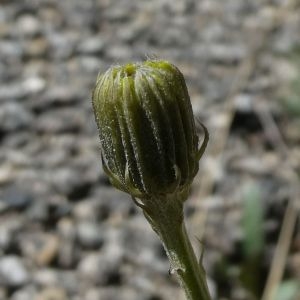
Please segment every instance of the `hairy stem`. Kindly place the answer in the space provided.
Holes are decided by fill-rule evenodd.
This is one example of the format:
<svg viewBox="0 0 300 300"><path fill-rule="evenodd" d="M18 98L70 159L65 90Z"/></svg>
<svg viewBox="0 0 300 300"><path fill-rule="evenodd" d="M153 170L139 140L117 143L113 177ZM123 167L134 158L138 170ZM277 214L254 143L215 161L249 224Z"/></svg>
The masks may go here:
<svg viewBox="0 0 300 300"><path fill-rule="evenodd" d="M206 279L206 275L201 263L197 261L195 254L187 234L183 218L183 207L181 199L176 199L171 199L151 199L151 209L144 210L145 215L154 230L158 235L162 241L171 265L171 273L176 273L188 300L211 300L208 289Z"/></svg>

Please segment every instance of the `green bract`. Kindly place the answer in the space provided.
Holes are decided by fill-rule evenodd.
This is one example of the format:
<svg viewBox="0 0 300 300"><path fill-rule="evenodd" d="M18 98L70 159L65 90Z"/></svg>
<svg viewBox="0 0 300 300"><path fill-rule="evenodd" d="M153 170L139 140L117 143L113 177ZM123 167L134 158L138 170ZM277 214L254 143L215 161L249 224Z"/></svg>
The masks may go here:
<svg viewBox="0 0 300 300"><path fill-rule="evenodd" d="M122 66L115 66L98 76L93 95L93 106L97 124L99 129L103 167L111 182L117 188L130 194L134 197L145 199L176 193L186 194L198 169L198 162L206 147L208 136L205 128L205 139L200 149L198 149L198 140L190 100L183 75L175 66L166 61L158 60L149 60L144 62Z"/></svg>

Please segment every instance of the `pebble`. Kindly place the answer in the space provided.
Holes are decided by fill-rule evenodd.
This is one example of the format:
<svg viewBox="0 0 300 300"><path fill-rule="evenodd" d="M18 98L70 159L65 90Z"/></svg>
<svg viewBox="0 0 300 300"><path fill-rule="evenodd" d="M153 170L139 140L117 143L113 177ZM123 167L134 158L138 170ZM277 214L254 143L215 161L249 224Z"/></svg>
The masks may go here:
<svg viewBox="0 0 300 300"><path fill-rule="evenodd" d="M25 287L20 289L13 293L13 294L10 299L13 300L31 300L35 299L37 292L35 287L31 285L29 285Z"/></svg>
<svg viewBox="0 0 300 300"><path fill-rule="evenodd" d="M30 276L24 264L20 258L16 256L4 256L0 258L0 285L4 285L10 287L17 287L22 286L28 282L30 278Z"/></svg>
<svg viewBox="0 0 300 300"><path fill-rule="evenodd" d="M77 190L79 193L80 187L83 187L83 184L84 178L82 178L82 172L79 171L81 170L68 168L67 167L63 168L62 167L60 168L56 168L53 173L49 175L49 181L57 192L59 193L68 196L74 194Z"/></svg>
<svg viewBox="0 0 300 300"><path fill-rule="evenodd" d="M29 208L26 212L28 220L32 222L37 222L42 224L47 222L48 218L49 218L48 205L49 204L44 201L37 201L34 205Z"/></svg>
<svg viewBox="0 0 300 300"><path fill-rule="evenodd" d="M58 85L52 86L48 89L41 95L39 100L35 100L30 103L32 108L39 113L46 111L52 108L56 108L75 105L80 99L78 94L75 89L74 91L72 86L57 84ZM45 84L44 86L39 86L39 92L45 88ZM37 86L35 90L37 93Z"/></svg>
<svg viewBox="0 0 300 300"><path fill-rule="evenodd" d="M97 225L97 223L95 223L84 221L85 222L80 222L77 226L77 233L80 245L84 248L89 249L99 249L103 243L103 233Z"/></svg>
<svg viewBox="0 0 300 300"><path fill-rule="evenodd" d="M77 265L79 258L80 253L79 248L77 242L76 232L76 228L72 219L68 217L63 217L65 218L60 219L57 225L58 231L60 235L61 242L60 244L57 262L61 267L71 269L69 268L73 268Z"/></svg>
<svg viewBox="0 0 300 300"><path fill-rule="evenodd" d="M8 62L17 62L21 57L23 53L23 49L21 48L20 44L15 41L11 40L3 40L2 42L1 40L0 51L0 56L7 60L5 61Z"/></svg>
<svg viewBox="0 0 300 300"><path fill-rule="evenodd" d="M65 107L60 109L52 110L39 116L35 122L35 128L40 134L45 132L54 134L65 133L76 133L80 131L83 126L85 119L83 113L79 110L70 108L66 109Z"/></svg>
<svg viewBox="0 0 300 300"><path fill-rule="evenodd" d="M0 114L1 123L0 124L0 131L9 132L15 131L18 130L23 130L28 128L33 120L33 117L29 111L22 105L15 102L9 102L1 105Z"/></svg>
<svg viewBox="0 0 300 300"><path fill-rule="evenodd" d="M0 185L3 185L11 183L15 177L15 171L14 171L12 166L9 162L9 164L3 165L0 169ZM1 207L0 209L1 211Z"/></svg>
<svg viewBox="0 0 300 300"><path fill-rule="evenodd" d="M114 61L118 61L119 63L124 62L130 60L132 60L131 56L132 52L130 47L129 46L116 44L117 45L111 45L107 54L106 54L108 58Z"/></svg>
<svg viewBox="0 0 300 300"><path fill-rule="evenodd" d="M65 290L58 288L53 287L51 288L47 288L43 290L36 296L35 300L67 300L70 298L68 298L66 293Z"/></svg>
<svg viewBox="0 0 300 300"><path fill-rule="evenodd" d="M103 40L100 35L98 36L96 36L90 37L84 40L78 45L77 49L78 53L91 55L90 54L98 55L102 53L104 49L105 44Z"/></svg>
<svg viewBox="0 0 300 300"><path fill-rule="evenodd" d="M166 256L165 252L160 241L152 230L147 222L142 215L138 214L138 215L132 218L132 222L130 221L127 225L122 234L121 241L114 241L113 244L118 245L118 243L121 243L120 247L122 248L127 259L137 262L141 265L146 269L153 272L157 272L159 274L167 274L169 267L169 263Z"/></svg>
<svg viewBox="0 0 300 300"><path fill-rule="evenodd" d="M112 6L108 7L104 13L106 18L111 21L118 22L123 22L127 20L131 14L131 10L132 6L130 2L126 1L123 2L119 4L121 5Z"/></svg>
<svg viewBox="0 0 300 300"><path fill-rule="evenodd" d="M23 14L25 15L21 15L17 20L17 23L18 33L22 35L31 37L37 35L39 32L40 34L41 26L41 25L37 18L32 15L28 14Z"/></svg>
<svg viewBox="0 0 300 300"><path fill-rule="evenodd" d="M27 40L24 44L24 54L26 57L33 58L41 58L45 57L48 52L49 48L49 47L48 43L46 39L42 37L38 37L36 38L31 40Z"/></svg>
<svg viewBox="0 0 300 300"><path fill-rule="evenodd" d="M43 224L55 224L61 218L69 214L70 212L70 205L63 196L59 195L45 195L40 197L40 201L36 201L35 204L26 211L28 218L32 220L40 222Z"/></svg>
<svg viewBox="0 0 300 300"><path fill-rule="evenodd" d="M273 51L283 55L290 53L297 47L299 39L299 28L300 20L299 15L296 11L295 13L290 15L289 17L286 21L286 26L283 27L278 30L277 34L277 38L274 39L272 47Z"/></svg>
<svg viewBox="0 0 300 300"><path fill-rule="evenodd" d="M94 199L95 203L95 212L97 212L97 218L100 220L104 220L109 216L113 217L112 215L116 216L120 216L122 218L128 217L132 212L133 214L136 212L136 208L132 200L128 195L124 193L120 193L117 189L111 190L111 187L102 187L99 189L94 189L92 195ZM107 178L106 174L105 176L106 180Z"/></svg>
<svg viewBox="0 0 300 300"><path fill-rule="evenodd" d="M7 292L5 288L4 287L0 287L0 299L3 300L7 299Z"/></svg>
<svg viewBox="0 0 300 300"><path fill-rule="evenodd" d="M24 98L24 97L26 94L25 90L22 84L18 83L9 83L11 84L4 85L0 85L0 104L1 102L10 101L15 101Z"/></svg>
<svg viewBox="0 0 300 300"><path fill-rule="evenodd" d="M120 260L111 253L107 252L108 253L96 254L90 254L83 257L78 266L78 270L81 280L87 281L89 284L106 285L112 284L116 285L120 284L121 279L120 268Z"/></svg>
<svg viewBox="0 0 300 300"><path fill-rule="evenodd" d="M5 188L0 195L1 196L0 201L2 205L2 210L5 209L11 209L22 210L26 208L31 204L34 199L34 196L28 191L22 188L21 188L14 184L12 184Z"/></svg>
<svg viewBox="0 0 300 300"><path fill-rule="evenodd" d="M234 99L235 109L243 113L248 113L252 111L253 111L253 104L254 100L252 95L246 94L238 94Z"/></svg>
<svg viewBox="0 0 300 300"><path fill-rule="evenodd" d="M59 282L58 276L59 278L58 270L57 270L50 268L43 268L41 269L36 271L33 277L33 282L42 287L51 286L56 286L60 283Z"/></svg>
<svg viewBox="0 0 300 300"><path fill-rule="evenodd" d="M36 94L41 92L45 89L46 85L46 81L43 78L39 77L28 77L23 81L24 91L28 94Z"/></svg>
<svg viewBox="0 0 300 300"><path fill-rule="evenodd" d="M43 290L43 289L47 290L49 287L53 287L58 288L65 291L69 294L78 294L78 289L80 286L80 282L78 277L74 270L70 271L66 270L62 270L51 268L43 268L36 271L34 275L33 280L34 284L38 286Z"/></svg>
<svg viewBox="0 0 300 300"><path fill-rule="evenodd" d="M20 237L20 246L22 250L23 255L33 260L37 265L42 266L48 265L53 262L57 255L60 243L60 242L57 236L52 234L25 234Z"/></svg>
<svg viewBox="0 0 300 300"><path fill-rule="evenodd" d="M6 226L1 224L0 227L0 253L1 253L7 250L9 247L11 243L12 239L10 235L10 233L7 227Z"/></svg>
<svg viewBox="0 0 300 300"><path fill-rule="evenodd" d="M0 253L8 253L15 245L16 247L17 242L16 240L24 225L25 218L20 216L19 214L11 214L7 216L3 213L0 219Z"/></svg>
<svg viewBox="0 0 300 300"><path fill-rule="evenodd" d="M49 44L50 53L49 54L51 58L57 61L69 59L72 55L74 53L75 47L76 38L71 36L66 33L50 32L47 37Z"/></svg>
<svg viewBox="0 0 300 300"><path fill-rule="evenodd" d="M99 72L99 70L104 69L102 60L100 59L96 56L88 55L83 55L85 56L81 56L78 60L80 67L81 71L88 74L95 74L94 78L95 77L96 78Z"/></svg>
<svg viewBox="0 0 300 300"><path fill-rule="evenodd" d="M152 45L166 47L175 47L173 46L179 47L183 47L187 45L190 41L190 36L187 30L184 34L184 27L183 29L177 28L172 26L172 27L167 28L158 35L157 34L158 29L157 29L150 35L149 40L149 44Z"/></svg>
<svg viewBox="0 0 300 300"><path fill-rule="evenodd" d="M99 204L97 204L97 199L86 199L84 200L79 202L75 204L73 210L73 214L76 219L80 221L93 221L93 222L97 220L98 213L98 208ZM109 213L106 208L105 216L106 215L110 214ZM104 209L105 211L105 206ZM103 209L102 212L103 214Z"/></svg>
<svg viewBox="0 0 300 300"><path fill-rule="evenodd" d="M192 55L198 58L204 59L210 62L220 63L227 64L231 64L236 63L242 60L246 55L246 49L243 45L235 44L237 45L231 44L232 45L220 44L205 45L201 44L195 44L192 49L191 47Z"/></svg>
<svg viewBox="0 0 300 300"><path fill-rule="evenodd" d="M123 288L119 290L117 290L114 288L103 288L99 289L96 289L90 290L86 293L85 298L85 300L97 300L101 299L102 300L119 300L120 295L122 295L122 300L141 300L156 299L158 300L160 298L150 298L145 295L139 291L139 292L131 288Z"/></svg>

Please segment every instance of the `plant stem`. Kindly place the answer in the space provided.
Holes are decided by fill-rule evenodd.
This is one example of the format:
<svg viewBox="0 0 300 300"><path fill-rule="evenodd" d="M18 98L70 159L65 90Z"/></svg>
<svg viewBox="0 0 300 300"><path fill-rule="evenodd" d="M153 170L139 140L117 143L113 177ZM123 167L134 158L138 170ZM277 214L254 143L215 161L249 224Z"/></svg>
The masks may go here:
<svg viewBox="0 0 300 300"><path fill-rule="evenodd" d="M175 199L172 196L172 199L156 199L151 201L151 209L143 212L154 230L158 235L163 243L165 249L170 262L170 273L176 273L188 300L211 300L208 289L205 271L201 263L197 261L195 254L189 239L187 233L183 218L183 205L181 199Z"/></svg>
<svg viewBox="0 0 300 300"><path fill-rule="evenodd" d="M210 298L206 281L206 277L205 272L202 266L197 260L187 234L184 222L176 228L173 227L172 234L169 233L163 236L161 236L170 260L172 265L180 264L182 268L174 269L178 276L182 286L185 291L187 299L192 300L209 300Z"/></svg>

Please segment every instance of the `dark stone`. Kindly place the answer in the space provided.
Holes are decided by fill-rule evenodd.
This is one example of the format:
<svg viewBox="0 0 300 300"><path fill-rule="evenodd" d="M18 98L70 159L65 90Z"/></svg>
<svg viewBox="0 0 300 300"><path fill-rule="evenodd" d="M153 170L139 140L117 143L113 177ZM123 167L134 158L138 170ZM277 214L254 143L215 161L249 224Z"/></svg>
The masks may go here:
<svg viewBox="0 0 300 300"><path fill-rule="evenodd" d="M11 209L22 210L26 208L31 204L34 199L34 197L30 192L19 187L15 185L10 185L3 191L0 200L4 209Z"/></svg>

